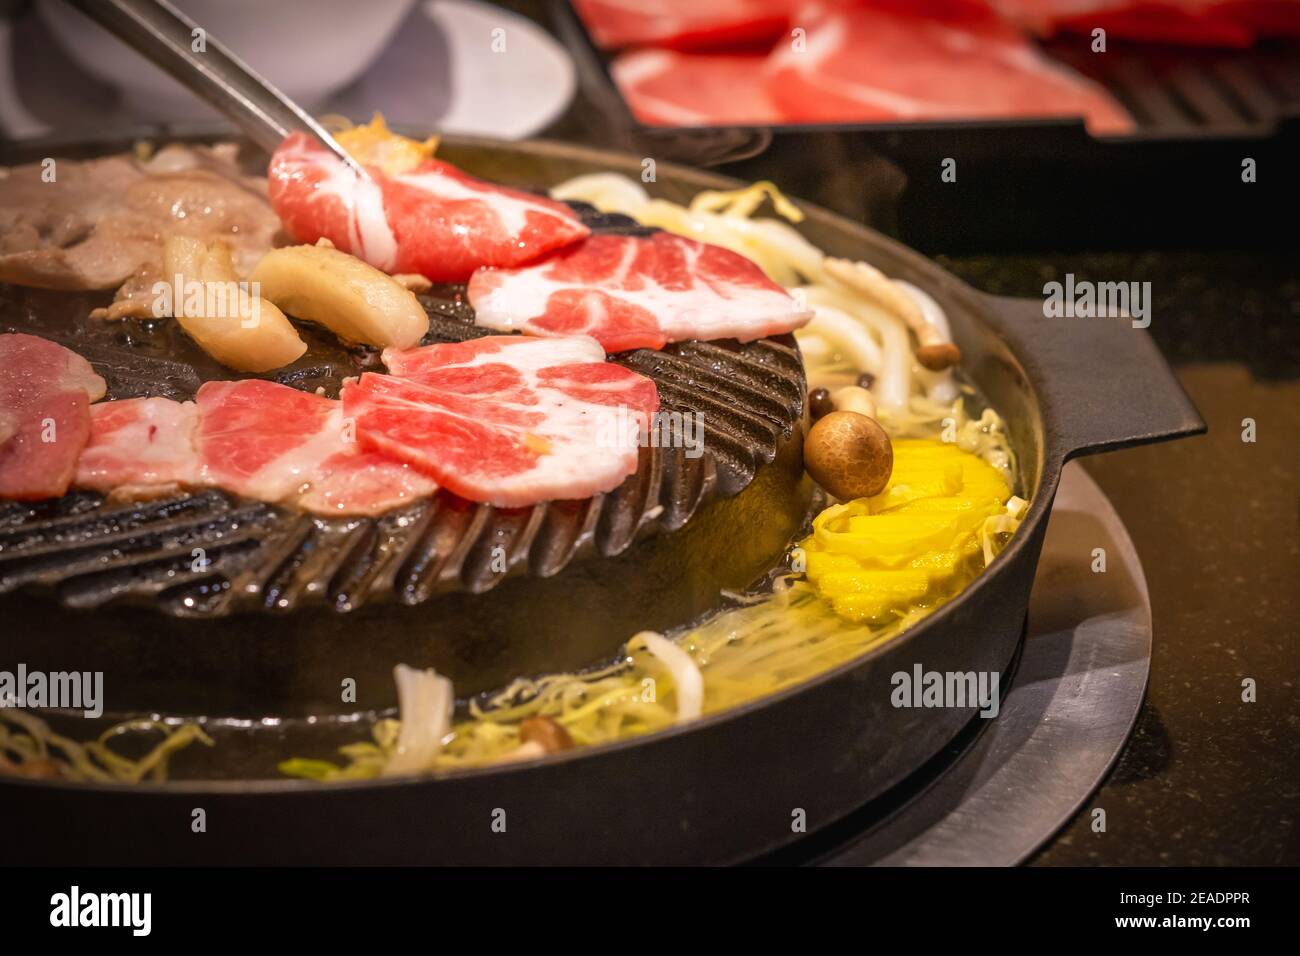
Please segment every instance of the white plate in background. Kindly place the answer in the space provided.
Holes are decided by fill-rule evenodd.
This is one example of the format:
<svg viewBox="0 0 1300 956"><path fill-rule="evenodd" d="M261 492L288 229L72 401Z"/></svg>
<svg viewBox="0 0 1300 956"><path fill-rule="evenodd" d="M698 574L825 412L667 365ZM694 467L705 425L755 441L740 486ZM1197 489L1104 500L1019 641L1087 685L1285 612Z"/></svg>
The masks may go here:
<svg viewBox="0 0 1300 956"><path fill-rule="evenodd" d="M393 123L435 128L444 132L521 139L538 133L562 114L577 89L574 66L564 47L539 25L525 17L476 0L424 0L393 32L391 38L357 80L314 107L317 113L341 113L362 122L378 109ZM0 22L0 130L10 139L91 137L144 126L202 122L216 117L203 103L122 95L77 66L54 39L46 22L31 14L14 24ZM281 58L301 57L319 60L321 52L278 41Z"/></svg>
<svg viewBox="0 0 1300 956"><path fill-rule="evenodd" d="M451 87L456 93L438 124L445 131L517 139L534 135L556 120L569 104L576 90L575 66L566 49L538 24L524 17L475 0L428 0L423 8L451 40ZM505 52L491 53L492 30L502 29Z"/></svg>

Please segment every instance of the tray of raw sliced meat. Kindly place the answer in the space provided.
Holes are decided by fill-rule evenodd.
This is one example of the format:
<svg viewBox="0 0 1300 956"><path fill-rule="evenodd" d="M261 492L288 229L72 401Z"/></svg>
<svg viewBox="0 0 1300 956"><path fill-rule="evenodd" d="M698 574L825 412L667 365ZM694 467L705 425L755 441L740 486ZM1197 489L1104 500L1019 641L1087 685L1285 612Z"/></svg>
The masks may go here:
<svg viewBox="0 0 1300 956"><path fill-rule="evenodd" d="M704 4L680 0L660 0L647 12L622 0L573 0L559 16L591 83L615 88L627 111L622 119L647 127L800 127L833 125L897 130L945 123L1002 127L1032 123L1082 122L1090 135L1103 138L1184 135L1192 128L1232 135L1266 130L1296 108L1295 90L1295 43L1300 37L1300 5L1288 0L1207 0L1179 4L1165 0L749 0Z"/></svg>

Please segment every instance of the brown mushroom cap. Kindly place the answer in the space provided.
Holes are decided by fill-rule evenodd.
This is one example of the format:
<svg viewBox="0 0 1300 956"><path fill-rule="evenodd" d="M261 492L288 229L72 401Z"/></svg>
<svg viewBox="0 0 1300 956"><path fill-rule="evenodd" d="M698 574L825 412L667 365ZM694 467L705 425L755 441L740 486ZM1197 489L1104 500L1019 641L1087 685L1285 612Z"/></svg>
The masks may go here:
<svg viewBox="0 0 1300 956"><path fill-rule="evenodd" d="M58 765L51 760L43 758L32 759L19 763L13 763L0 752L0 774L7 774L35 779L56 779L62 777L62 771Z"/></svg>
<svg viewBox="0 0 1300 956"><path fill-rule="evenodd" d="M960 351L957 346L944 340L918 346L915 354L918 362L924 367L932 371L941 371L954 366L960 362Z"/></svg>
<svg viewBox="0 0 1300 956"><path fill-rule="evenodd" d="M566 729L556 721L549 717L541 715L536 715L527 718L521 722L519 732L521 742L525 744L532 742L539 744L547 753L553 753L574 748L574 741Z"/></svg>
<svg viewBox="0 0 1300 956"><path fill-rule="evenodd" d="M893 449L887 434L875 420L855 412L835 411L821 418L809 431L804 444L805 467L814 480L837 500L846 501L878 494L887 484L892 473Z"/></svg>

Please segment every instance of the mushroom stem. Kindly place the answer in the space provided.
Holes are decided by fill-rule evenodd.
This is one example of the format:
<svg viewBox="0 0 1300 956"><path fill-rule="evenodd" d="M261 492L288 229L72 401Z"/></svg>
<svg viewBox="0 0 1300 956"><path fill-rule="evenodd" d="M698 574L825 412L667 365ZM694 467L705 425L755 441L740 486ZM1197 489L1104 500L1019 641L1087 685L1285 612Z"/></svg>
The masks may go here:
<svg viewBox="0 0 1300 956"><path fill-rule="evenodd" d="M860 386L852 385L838 389L830 397L834 410L856 412L874 420L877 416L877 408L876 403L869 390Z"/></svg>
<svg viewBox="0 0 1300 956"><path fill-rule="evenodd" d="M826 275L851 288L904 321L916 337L918 344L915 354L918 362L927 369L938 371L954 366L960 359L960 352L956 345L946 339L942 332L928 321L914 299L879 270L867 263L827 257L823 262L823 269Z"/></svg>

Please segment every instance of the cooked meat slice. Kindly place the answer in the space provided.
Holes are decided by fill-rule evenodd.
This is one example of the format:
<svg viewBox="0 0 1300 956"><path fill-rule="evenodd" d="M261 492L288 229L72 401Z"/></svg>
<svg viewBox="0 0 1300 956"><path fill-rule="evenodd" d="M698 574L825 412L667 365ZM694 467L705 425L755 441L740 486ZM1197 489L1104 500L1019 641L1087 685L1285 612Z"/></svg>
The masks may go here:
<svg viewBox="0 0 1300 956"><path fill-rule="evenodd" d="M120 289L117 313L149 314L154 284L162 279L162 246L170 234L228 243L239 275L245 275L271 246L280 226L258 180L240 174L231 147L193 147L171 146L145 161L121 155L83 161L60 159L0 171L0 282L65 290Z"/></svg>
<svg viewBox="0 0 1300 956"><path fill-rule="evenodd" d="M90 434L90 403L104 396L106 384L83 358L53 342L27 334L0 334L0 498L31 500L62 496L67 490L75 472L77 460Z"/></svg>

